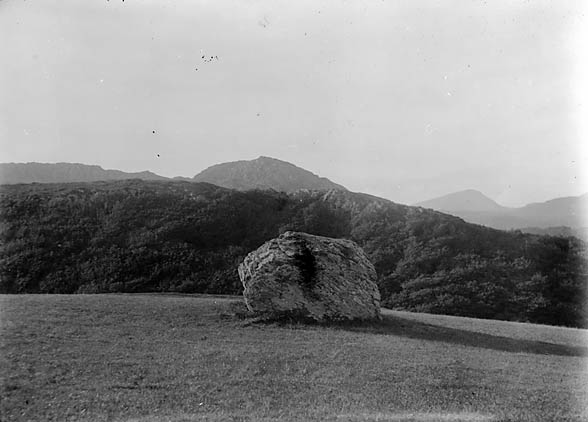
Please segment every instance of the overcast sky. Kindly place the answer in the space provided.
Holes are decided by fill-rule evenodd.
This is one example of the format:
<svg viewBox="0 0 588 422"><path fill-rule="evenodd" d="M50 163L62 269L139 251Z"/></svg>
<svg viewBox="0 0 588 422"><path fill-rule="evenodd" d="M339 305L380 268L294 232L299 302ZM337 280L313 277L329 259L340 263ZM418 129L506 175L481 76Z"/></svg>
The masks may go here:
<svg viewBox="0 0 588 422"><path fill-rule="evenodd" d="M0 0L0 162L78 162L129 171L150 170L165 176L191 176L215 163L269 156L288 161L355 190L374 194L402 203L411 203L463 189L478 189L505 205L519 205L588 191L582 168L588 168L588 151L580 145L586 141L586 45L587 9L582 1L382 1L130 0Z"/></svg>

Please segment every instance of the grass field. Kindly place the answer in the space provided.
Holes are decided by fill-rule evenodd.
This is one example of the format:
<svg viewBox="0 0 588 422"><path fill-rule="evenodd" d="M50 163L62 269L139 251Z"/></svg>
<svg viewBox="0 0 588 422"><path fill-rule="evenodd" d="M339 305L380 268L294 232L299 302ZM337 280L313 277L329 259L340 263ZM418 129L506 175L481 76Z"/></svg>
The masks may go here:
<svg viewBox="0 0 588 422"><path fill-rule="evenodd" d="M588 420L588 336L585 330L390 311L385 311L382 323L339 326L251 323L234 315L237 298L161 295L31 295L23 296L0 296L0 325L1 421L127 421L174 422L200 420L227 421L567 421Z"/></svg>

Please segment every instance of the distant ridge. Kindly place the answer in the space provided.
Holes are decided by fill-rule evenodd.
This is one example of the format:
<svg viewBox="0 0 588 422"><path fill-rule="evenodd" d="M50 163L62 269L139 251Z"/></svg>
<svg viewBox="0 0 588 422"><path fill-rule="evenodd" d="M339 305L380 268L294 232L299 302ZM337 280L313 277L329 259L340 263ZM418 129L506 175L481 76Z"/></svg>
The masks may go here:
<svg viewBox="0 0 588 422"><path fill-rule="evenodd" d="M137 179L149 181L181 181L204 182L227 188L239 190L262 189L273 189L277 191L292 192L302 189L315 190L346 190L346 188L316 174L287 162L273 158L262 156L256 159L223 163L214 165L206 169L192 178L182 177L167 178L148 171L130 173L117 170L107 170L97 165L90 165L78 163L38 163L34 162L24 163L0 163L0 184L43 183L62 183L108 181L114 180Z"/></svg>
<svg viewBox="0 0 588 422"><path fill-rule="evenodd" d="M451 211L490 212L503 211L507 209L477 190L471 189L453 193L415 204L417 206L434 209L440 211Z"/></svg>
<svg viewBox="0 0 588 422"><path fill-rule="evenodd" d="M284 161L260 155L257 159L230 162L214 165L194 176L193 181L211 183L223 187L240 190L261 189L273 189L277 191L292 192L302 189L317 190L327 190L331 189L346 190L346 188L333 182L326 178L317 176L311 172Z"/></svg>
<svg viewBox="0 0 588 422"><path fill-rule="evenodd" d="M129 173L118 170L106 170L97 165L89 165L77 163L42 163L30 162L28 163L0 163L0 184L39 183L56 183L87 182L117 180L133 179L150 180L170 180L164 177L148 171Z"/></svg>
<svg viewBox="0 0 588 422"><path fill-rule="evenodd" d="M530 204L517 208L504 207L477 191L473 190L467 190L443 196L415 204L424 208L429 208L463 218L467 222L480 224L503 230L518 229L525 232L558 235L574 235L581 238L586 238L588 222L588 194L577 196L557 198L543 202Z"/></svg>

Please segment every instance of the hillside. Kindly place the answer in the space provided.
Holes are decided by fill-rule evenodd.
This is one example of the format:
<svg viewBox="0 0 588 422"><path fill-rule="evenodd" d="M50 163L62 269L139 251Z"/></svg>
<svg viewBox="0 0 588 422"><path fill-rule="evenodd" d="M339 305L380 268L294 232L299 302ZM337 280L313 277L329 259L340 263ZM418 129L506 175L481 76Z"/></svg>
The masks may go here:
<svg viewBox="0 0 588 422"><path fill-rule="evenodd" d="M286 230L297 230L319 235L352 239L362 247L376 267L379 286L385 306L405 310L576 326L585 326L586 273L585 246L580 240L509 233L467 223L456 217L429 210L396 204L381 198L339 190L321 191L300 191L290 194L273 191L235 191L204 183L176 182L149 182L134 180L85 184L4 185L0 197L0 293L161 292L168 291L236 294L242 290L236 268L247 253Z"/></svg>
<svg viewBox="0 0 588 422"><path fill-rule="evenodd" d="M320 190L337 189L346 190L343 186L336 184L326 178L320 177L306 170L287 162L263 156L253 160L223 163L211 166L195 176L193 180L197 182L205 182L228 188L240 190L257 189L272 189L283 192L291 192L301 189Z"/></svg>
<svg viewBox="0 0 588 422"><path fill-rule="evenodd" d="M132 173L128 173L117 170L106 170L99 166L74 163L0 163L0 184L41 183L60 183L83 182L135 179L148 180L167 180L167 178L160 176L148 171Z"/></svg>
<svg viewBox="0 0 588 422"><path fill-rule="evenodd" d="M470 190L448 195L419 203L414 205L449 213L460 217L469 222L504 230L519 229L524 231L535 232L539 229L550 229L546 233L566 233L566 226L569 232L580 237L585 232L584 228L588 226L588 194L575 197L558 198L544 202L531 204L517 208L503 207L479 192ZM556 231L557 227L564 228Z"/></svg>
<svg viewBox="0 0 588 422"><path fill-rule="evenodd" d="M580 422L588 416L587 331L575 329L384 310L381 323L344 325L252 324L234 314L243 308L242 299L169 295L22 295L0 296L2 356L0 363L0 413L6 421L135 421L160 422L203 421L347 422L402 421L487 421Z"/></svg>

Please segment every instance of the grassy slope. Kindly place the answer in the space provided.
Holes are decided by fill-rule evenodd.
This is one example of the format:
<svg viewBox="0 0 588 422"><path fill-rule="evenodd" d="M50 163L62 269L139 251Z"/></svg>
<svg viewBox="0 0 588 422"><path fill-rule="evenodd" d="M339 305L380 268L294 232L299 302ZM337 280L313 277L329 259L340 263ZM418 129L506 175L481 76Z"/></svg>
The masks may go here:
<svg viewBox="0 0 588 422"><path fill-rule="evenodd" d="M584 420L587 416L588 382L587 331L534 325L387 311L382 324L341 327L246 324L231 314L233 298L147 295L105 295L51 296L30 295L26 296L0 296L0 328L1 420L176 421L207 420L217 421L300 420L365 421L404 420Z"/></svg>

